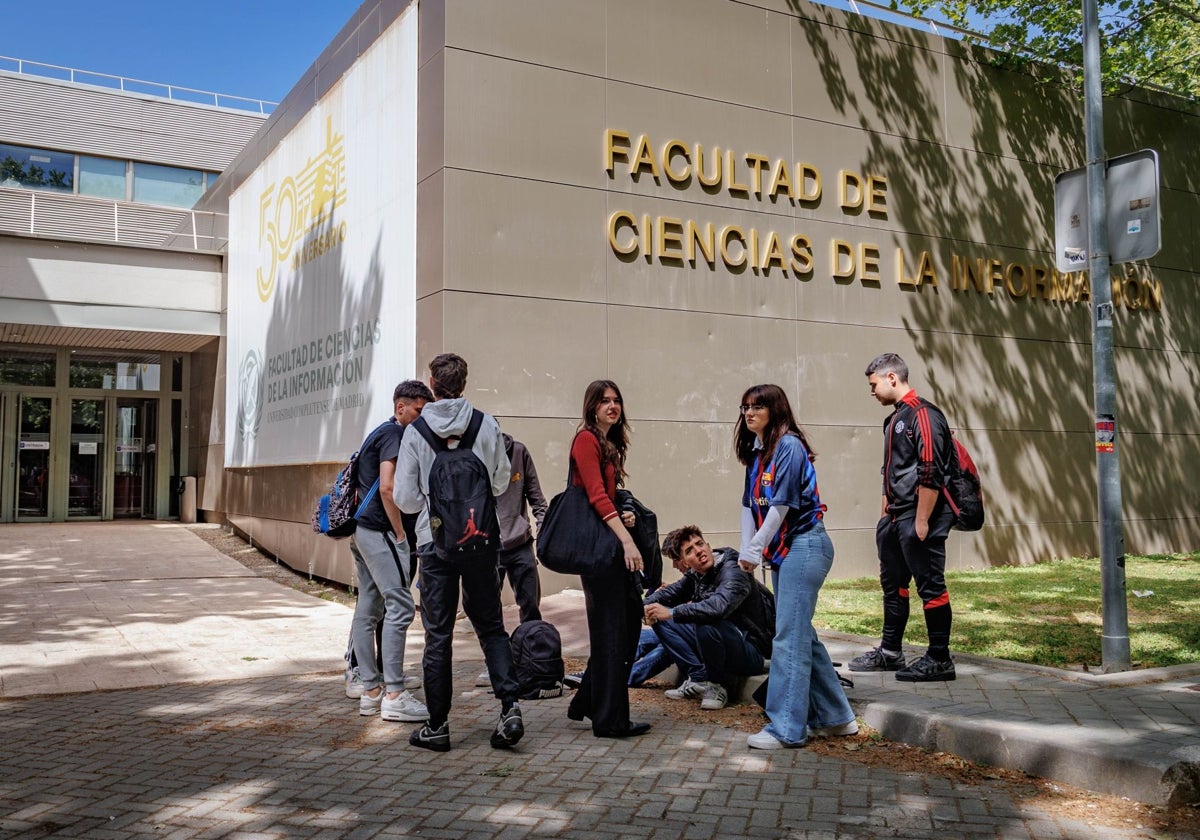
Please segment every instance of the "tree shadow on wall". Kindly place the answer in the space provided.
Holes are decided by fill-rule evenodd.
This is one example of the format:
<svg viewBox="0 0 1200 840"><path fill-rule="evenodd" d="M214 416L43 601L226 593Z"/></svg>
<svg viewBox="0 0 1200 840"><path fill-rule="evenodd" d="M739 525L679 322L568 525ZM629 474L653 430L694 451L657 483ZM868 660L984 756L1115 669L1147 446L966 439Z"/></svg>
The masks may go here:
<svg viewBox="0 0 1200 840"><path fill-rule="evenodd" d="M969 261L997 259L1003 265L1052 267L1053 176L1082 164L1082 106L1074 92L1037 84L1030 76L989 66L981 51L920 32L789 0L829 98L846 123L864 130L868 143L861 170L888 176L889 232L911 266L923 251L930 251L940 283L912 288L884 285L881 293L893 295L914 353L914 385L943 408L980 463L986 485L1004 489L990 496L990 526L980 536L984 564L996 565L1097 552L1090 305L1010 295L1002 281L993 292L955 291L950 282L954 254ZM1125 516L1138 536L1130 550L1153 547L1166 530L1183 550L1196 541L1194 502L1178 492L1198 464L1195 445L1171 423L1194 417L1194 395L1198 380L1194 324L1198 300L1195 291L1164 284L1162 313L1117 308L1117 355ZM1141 275L1183 278L1188 265L1140 267Z"/></svg>
<svg viewBox="0 0 1200 840"><path fill-rule="evenodd" d="M235 462L258 461L264 465L225 471L229 514L288 521L306 521L310 511L295 509L298 479L308 485L299 498L316 499L326 488L376 420L367 414L370 405L369 380L371 368L381 357L381 345L373 338L366 340L363 332L379 318L379 330L387 331L386 313L381 313L383 278L381 233L377 235L361 284L353 278L340 242L318 257L299 263L289 282L277 285L270 301L271 312L262 345L266 349L262 361L254 433L242 435L237 425L225 431L228 445L235 446ZM288 469L269 464L295 463L295 452L337 453L338 463L326 464L325 470L313 470L308 462ZM309 375L336 364L355 372L353 381L342 381L323 387ZM326 236L336 239L342 218L331 213L305 240L322 241ZM312 362L314 342L320 345L321 358ZM332 259L338 262L334 272L324 266ZM365 401L358 407L352 402L360 397ZM245 402L245 388L254 386L241 382ZM272 364L271 356L285 356ZM338 340L348 342L340 351Z"/></svg>

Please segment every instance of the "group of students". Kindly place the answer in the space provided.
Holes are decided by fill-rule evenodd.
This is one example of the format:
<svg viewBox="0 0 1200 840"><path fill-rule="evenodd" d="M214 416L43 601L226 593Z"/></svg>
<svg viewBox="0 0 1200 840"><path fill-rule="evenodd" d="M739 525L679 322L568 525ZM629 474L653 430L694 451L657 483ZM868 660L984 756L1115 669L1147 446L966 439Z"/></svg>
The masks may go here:
<svg viewBox="0 0 1200 840"><path fill-rule="evenodd" d="M644 558L633 537L634 514L617 508L617 491L624 483L630 434L623 398L615 381L597 379L585 391L579 428L570 447L570 480L584 488L595 512L617 536L620 548L607 573L582 576L591 655L566 712L571 720L589 719L596 738L627 738L646 734L651 724L631 721L628 691L644 624L684 626L712 613L669 601L681 591L704 592L704 576L729 583L733 563L750 582L759 566L770 569L774 594L774 628L766 647L770 661L765 706L768 725L747 739L751 749L801 747L810 735L849 735L859 730L831 660L812 623L819 591L832 566L834 549L823 522L826 509L818 490L814 448L796 420L785 391L773 383L753 386L743 393L734 433L734 453L745 469L739 550L717 560L694 525L671 533L663 549L690 581L644 600L640 581ZM502 709L490 743L497 748L512 748L525 734L511 654L501 615L500 584L506 570L519 594L518 580L538 580L522 493L518 559L501 553L464 560L432 549L438 517L430 521L430 470L442 441L469 447L487 471L494 496L501 497L519 477L510 464L511 444L492 417L476 410L463 396L468 364L456 354L441 354L430 363L429 388L410 380L395 389L395 415L370 434L360 453L359 493L379 480L379 505L364 512L351 544L361 585L352 631L352 647L362 685L360 713L424 724L410 734L411 745L438 751L450 750L451 646L459 598L483 649L489 681ZM945 417L908 385L908 368L898 355L884 353L866 369L871 395L894 410L884 425L883 504L877 534L884 605L882 644L849 663L854 671L895 671L897 679L915 681L955 679L948 648L951 613L944 580L945 542L952 518L939 493L951 447ZM908 615L908 586L915 577L931 640L927 654L909 665L900 650ZM426 639L421 679L403 673L404 636L414 614L411 586L418 575ZM762 668L764 648L751 623L733 627L746 644L746 661ZM668 648L700 637L655 625L657 638ZM692 696L719 683L689 678L671 696ZM705 700L711 709L725 705L724 689ZM419 434L404 434L418 415L424 427ZM427 706L412 691L423 682ZM382 639L374 632L382 611ZM478 526L502 530L494 520ZM382 674L374 665L381 651Z"/></svg>

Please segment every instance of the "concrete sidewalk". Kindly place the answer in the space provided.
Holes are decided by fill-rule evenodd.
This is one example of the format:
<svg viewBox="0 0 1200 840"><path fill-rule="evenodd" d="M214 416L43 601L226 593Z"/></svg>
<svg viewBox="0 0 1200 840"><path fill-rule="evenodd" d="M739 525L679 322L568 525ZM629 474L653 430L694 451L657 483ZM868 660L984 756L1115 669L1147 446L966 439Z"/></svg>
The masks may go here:
<svg viewBox="0 0 1200 840"><path fill-rule="evenodd" d="M310 597L257 577L180 526L161 523L75 523L68 525L2 525L0 535L0 698L340 672L350 618L347 607ZM885 737L1147 803L1176 803L1200 801L1200 665L1097 678L959 655L957 682L928 684L899 684L892 674L853 674L856 686L847 693L860 716ZM586 656L587 632L581 593L567 592L544 599L543 612L562 632L565 654ZM846 661L873 643L869 640L823 634L835 660ZM482 658L468 625L462 621L455 647L456 662L475 666ZM409 634L408 663L420 662L420 628Z"/></svg>

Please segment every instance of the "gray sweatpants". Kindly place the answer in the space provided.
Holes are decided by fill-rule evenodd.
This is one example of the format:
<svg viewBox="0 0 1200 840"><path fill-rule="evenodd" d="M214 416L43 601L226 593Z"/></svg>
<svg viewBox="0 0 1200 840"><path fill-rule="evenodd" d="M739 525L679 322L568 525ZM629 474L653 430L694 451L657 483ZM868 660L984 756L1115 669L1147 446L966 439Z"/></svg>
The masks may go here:
<svg viewBox="0 0 1200 840"><path fill-rule="evenodd" d="M359 590L351 630L351 638L364 690L371 690L382 683L390 693L404 689L404 663L406 634L415 614L415 604L411 588L414 580L416 560L402 536L399 541L389 532L375 531L360 525L351 539L351 550L356 562ZM375 629L381 613L383 617L382 648L383 675L378 673L375 645L376 639Z"/></svg>

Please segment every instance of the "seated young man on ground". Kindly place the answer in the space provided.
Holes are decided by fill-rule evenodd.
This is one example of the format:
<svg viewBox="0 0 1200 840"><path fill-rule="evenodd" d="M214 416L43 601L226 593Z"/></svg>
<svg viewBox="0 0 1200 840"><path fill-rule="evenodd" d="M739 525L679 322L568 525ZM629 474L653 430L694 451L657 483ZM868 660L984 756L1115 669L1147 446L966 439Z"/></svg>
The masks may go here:
<svg viewBox="0 0 1200 840"><path fill-rule="evenodd" d="M680 580L657 589L647 599L643 613L664 646L686 675L683 684L664 693L671 699L701 698L701 709L718 710L728 703L728 685L736 678L764 673L764 660L770 657L775 622L769 610L771 594L738 566L738 551L731 548L712 549L697 526L691 525L671 531L664 540L662 552L686 572Z"/></svg>

